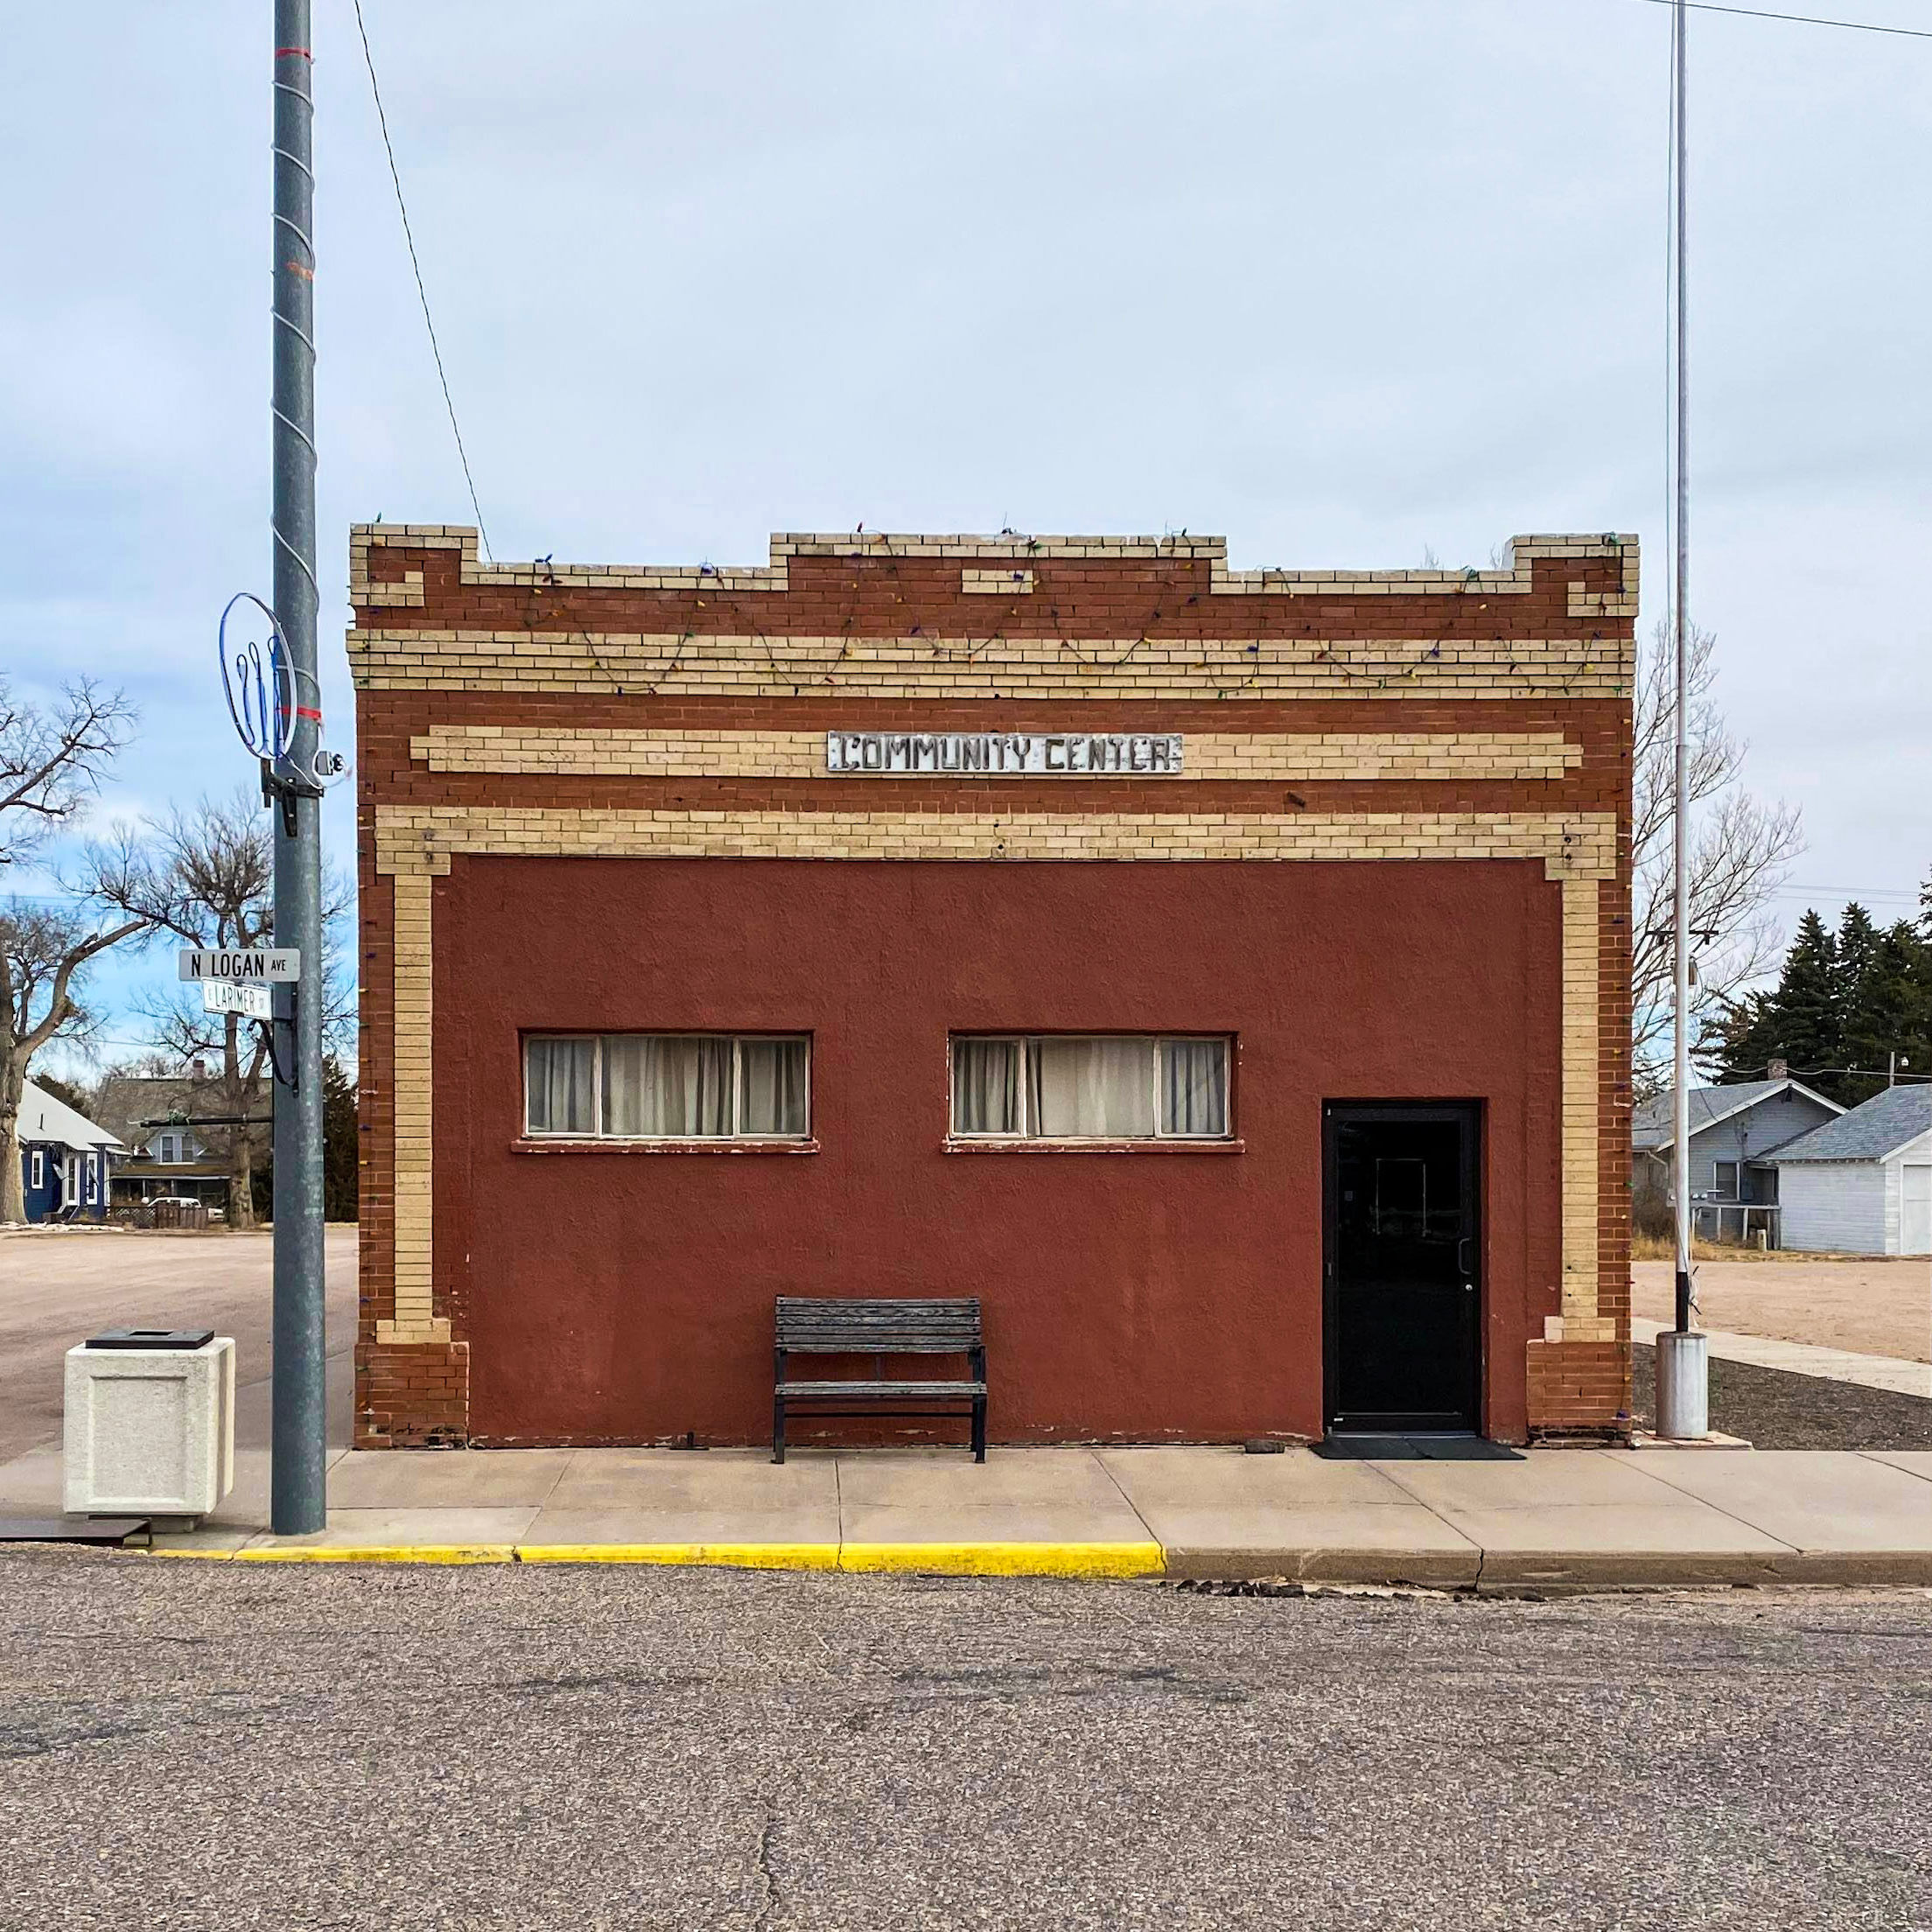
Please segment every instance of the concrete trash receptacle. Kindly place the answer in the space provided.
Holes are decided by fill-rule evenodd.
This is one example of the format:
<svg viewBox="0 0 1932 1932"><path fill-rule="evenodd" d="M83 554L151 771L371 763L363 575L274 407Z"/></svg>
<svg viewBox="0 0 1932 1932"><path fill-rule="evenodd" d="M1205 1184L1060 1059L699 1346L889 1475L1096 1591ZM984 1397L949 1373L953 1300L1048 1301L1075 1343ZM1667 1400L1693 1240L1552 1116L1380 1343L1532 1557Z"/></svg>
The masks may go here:
<svg viewBox="0 0 1932 1932"><path fill-rule="evenodd" d="M198 1517L213 1510L232 1488L234 1471L234 1344L207 1331L108 1330L69 1350L66 1357L64 1434L64 1508L68 1514Z"/></svg>

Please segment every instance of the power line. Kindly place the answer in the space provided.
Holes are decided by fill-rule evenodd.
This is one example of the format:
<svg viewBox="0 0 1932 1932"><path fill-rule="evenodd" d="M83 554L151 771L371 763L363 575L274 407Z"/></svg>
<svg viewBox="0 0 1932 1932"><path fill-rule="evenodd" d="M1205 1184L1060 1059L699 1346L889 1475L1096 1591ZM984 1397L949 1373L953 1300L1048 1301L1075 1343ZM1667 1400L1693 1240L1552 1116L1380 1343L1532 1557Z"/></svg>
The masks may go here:
<svg viewBox="0 0 1932 1932"><path fill-rule="evenodd" d="M471 497L484 557L490 560L491 552L475 486L463 442L452 394L433 321L388 125L363 16L361 0L354 0L355 16L402 223L428 333L460 462Z"/></svg>
<svg viewBox="0 0 1932 1932"><path fill-rule="evenodd" d="M1810 24L1891 36L1932 39L1932 31L1827 18L1798 15L1719 4L1714 0L1682 0L1689 10L1790 23ZM1648 0L1648 4L1676 7L1678 0Z"/></svg>
<svg viewBox="0 0 1932 1932"><path fill-rule="evenodd" d="M1922 895L1919 892L1907 889L1816 885L1813 886L1788 885L1773 888L1773 896L1794 898L1838 898L1863 900L1886 900L1917 902Z"/></svg>

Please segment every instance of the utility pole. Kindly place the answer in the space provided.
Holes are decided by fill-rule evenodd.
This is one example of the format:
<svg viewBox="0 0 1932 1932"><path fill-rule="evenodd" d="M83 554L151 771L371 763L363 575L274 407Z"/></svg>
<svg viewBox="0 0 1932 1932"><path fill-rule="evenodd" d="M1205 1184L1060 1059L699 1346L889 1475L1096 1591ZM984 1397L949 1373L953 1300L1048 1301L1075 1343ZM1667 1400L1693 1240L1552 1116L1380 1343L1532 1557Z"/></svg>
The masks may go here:
<svg viewBox="0 0 1932 1932"><path fill-rule="evenodd" d="M1676 1252L1675 1329L1657 1338L1656 1410L1658 1435L1667 1438L1700 1438L1708 1434L1708 1337L1692 1330L1691 1281L1692 1214L1690 1166L1690 915L1689 868L1690 765L1688 400L1686 184L1686 0L1676 0L1673 10L1673 118L1675 129L1674 274L1676 436L1674 458L1676 536L1672 626L1675 657L1674 884L1674 1175Z"/></svg>
<svg viewBox="0 0 1932 1932"><path fill-rule="evenodd" d="M276 990L274 1029L279 1072L274 1088L274 1240L271 1526L277 1536L320 1530L326 1521L325 1312L322 1179L320 786L285 782L266 787L273 816L275 944L299 952L302 978ZM319 745L313 417L312 108L310 0L274 0L273 609L287 656L286 703L294 711L284 768L312 774Z"/></svg>

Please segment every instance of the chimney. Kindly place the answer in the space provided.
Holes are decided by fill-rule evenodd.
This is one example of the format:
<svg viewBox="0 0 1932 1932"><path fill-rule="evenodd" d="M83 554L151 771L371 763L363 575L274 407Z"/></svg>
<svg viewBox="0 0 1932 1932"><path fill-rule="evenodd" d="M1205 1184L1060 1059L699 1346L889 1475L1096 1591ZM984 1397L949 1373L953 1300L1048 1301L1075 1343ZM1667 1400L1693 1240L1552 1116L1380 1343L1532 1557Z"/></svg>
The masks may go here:
<svg viewBox="0 0 1932 1932"><path fill-rule="evenodd" d="M1765 1075L1770 1081L1781 1081L1788 1078L1788 1061L1782 1058L1774 1058L1768 1061Z"/></svg>
<svg viewBox="0 0 1932 1932"><path fill-rule="evenodd" d="M208 1077L206 1059L198 1055L192 1061L190 1074L192 1080L203 1081Z"/></svg>

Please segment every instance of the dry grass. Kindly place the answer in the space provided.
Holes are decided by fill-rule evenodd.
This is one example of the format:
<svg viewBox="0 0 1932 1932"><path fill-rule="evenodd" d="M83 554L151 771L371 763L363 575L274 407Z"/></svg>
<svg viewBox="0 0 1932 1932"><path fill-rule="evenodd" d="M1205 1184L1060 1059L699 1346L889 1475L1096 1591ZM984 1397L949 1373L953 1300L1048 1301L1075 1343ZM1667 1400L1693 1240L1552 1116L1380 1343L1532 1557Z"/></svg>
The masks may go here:
<svg viewBox="0 0 1932 1932"><path fill-rule="evenodd" d="M1698 1238L1693 1244L1693 1261L1704 1262L1792 1264L1837 1261L1869 1261L1874 1257L1854 1255L1760 1249L1728 1243L1714 1243ZM1676 1254L1672 1238L1640 1234L1633 1234L1631 1253L1633 1261L1673 1261Z"/></svg>

